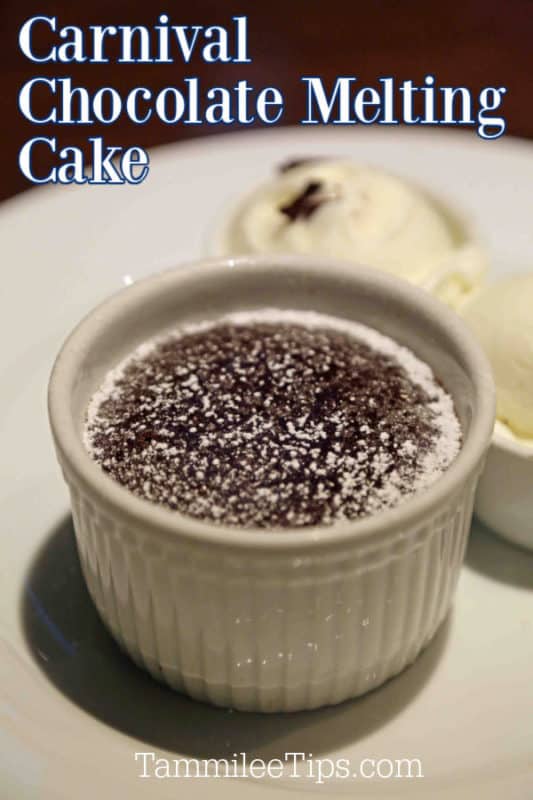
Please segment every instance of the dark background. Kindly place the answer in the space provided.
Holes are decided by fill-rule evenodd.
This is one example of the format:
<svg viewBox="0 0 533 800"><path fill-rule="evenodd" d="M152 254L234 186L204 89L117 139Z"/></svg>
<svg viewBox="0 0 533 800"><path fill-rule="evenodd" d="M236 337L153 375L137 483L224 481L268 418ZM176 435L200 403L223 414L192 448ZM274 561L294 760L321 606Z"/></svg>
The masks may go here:
<svg viewBox="0 0 533 800"><path fill-rule="evenodd" d="M435 74L437 85L466 86L475 93L485 86L508 87L501 110L508 123L507 134L533 138L533 0L368 0L193 0L187 3L170 0L155 4L147 0L1 0L0 94L2 171L0 200L30 187L19 171L17 161L19 148L34 135L57 136L59 146L76 145L88 152L87 137L102 135L107 145L152 147L157 144L227 130L227 126L168 126L155 119L141 127L122 119L110 126L35 126L23 118L16 107L19 88L32 76L72 77L74 83L93 91L110 84L122 93L142 84L155 90L174 84L179 88L184 77L197 75L205 86L232 85L245 77L254 87L277 86L285 96L284 125L298 122L305 114L302 75L320 75L326 83L341 75L357 75L360 85L374 85L380 75L421 82L427 73ZM94 64L42 65L29 62L18 50L18 31L25 19L38 14L57 17L58 27L67 25L156 24L159 13L168 13L171 24L230 25L232 15L248 15L249 53L254 62L248 65L210 65L195 57L190 64ZM50 166L35 159L36 170ZM51 37L42 36L43 53ZM108 40L110 57L118 51ZM42 107L42 113L48 113L49 104Z"/></svg>

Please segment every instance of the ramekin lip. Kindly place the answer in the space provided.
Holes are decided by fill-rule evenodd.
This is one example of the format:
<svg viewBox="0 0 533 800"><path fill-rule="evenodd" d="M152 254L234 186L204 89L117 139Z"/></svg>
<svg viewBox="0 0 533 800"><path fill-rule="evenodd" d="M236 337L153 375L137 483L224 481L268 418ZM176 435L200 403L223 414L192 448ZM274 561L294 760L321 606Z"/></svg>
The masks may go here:
<svg viewBox="0 0 533 800"><path fill-rule="evenodd" d="M409 523L415 523L439 506L444 498L460 491L465 480L475 469L491 440L495 411L495 389L488 360L462 320L442 303L417 287L374 269L361 267L347 269L346 262L321 257L267 255L211 258L192 262L156 273L116 292L89 312L74 329L64 343L53 366L48 389L49 418L55 443L66 471L74 474L89 496L95 497L109 509L126 517L137 526L145 524L167 538L177 537L243 552L258 550L276 552L328 549L355 542L373 543L382 538L401 533ZM392 509L355 521L340 521L331 526L273 529L232 527L202 521L139 498L105 474L89 455L69 414L64 413L70 398L64 395L74 373L79 355L87 346L102 320L112 316L114 311L151 291L160 294L168 283L183 282L202 269L204 281L211 270L217 273L228 268L286 270L324 276L325 270L353 283L364 285L375 291L388 292L420 312L431 315L462 354L475 387L480 412L474 420L458 456L446 471L429 487Z"/></svg>

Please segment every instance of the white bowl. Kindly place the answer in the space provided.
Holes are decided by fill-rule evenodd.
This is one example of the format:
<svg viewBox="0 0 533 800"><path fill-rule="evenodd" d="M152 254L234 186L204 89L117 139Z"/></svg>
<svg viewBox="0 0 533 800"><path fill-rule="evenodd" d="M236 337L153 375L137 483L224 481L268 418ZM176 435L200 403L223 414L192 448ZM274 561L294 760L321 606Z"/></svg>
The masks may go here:
<svg viewBox="0 0 533 800"><path fill-rule="evenodd" d="M336 703L374 688L410 664L435 633L449 609L466 546L476 486L494 423L494 388L488 361L460 319L424 292L376 271L350 269L329 260L266 257L209 261L157 275L119 292L88 315L67 340L54 366L49 389L49 413L59 461L70 490L78 550L87 585L101 617L122 647L155 677L198 699L246 710L292 711ZM396 508L362 520L321 527L267 532L208 524L138 498L107 476L87 454L81 438L87 404L108 370L146 339L184 322L216 317L233 310L267 306L312 309L369 324L405 345L429 364L453 396L464 434L463 448L451 466L433 485Z"/></svg>
<svg viewBox="0 0 533 800"><path fill-rule="evenodd" d="M516 544L533 550L533 443L522 442L504 429L506 428L497 422L489 450L485 468L480 480L476 497L475 508L476 514L485 524L504 537Z"/></svg>

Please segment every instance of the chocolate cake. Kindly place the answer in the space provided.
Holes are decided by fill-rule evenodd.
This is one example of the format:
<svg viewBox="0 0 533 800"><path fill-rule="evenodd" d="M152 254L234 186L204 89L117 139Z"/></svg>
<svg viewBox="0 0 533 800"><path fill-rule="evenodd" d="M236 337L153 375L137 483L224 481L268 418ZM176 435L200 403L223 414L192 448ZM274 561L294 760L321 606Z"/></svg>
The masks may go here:
<svg viewBox="0 0 533 800"><path fill-rule="evenodd" d="M331 524L339 520L355 520L398 505L436 480L454 459L461 445L461 432L451 398L434 377L431 369L408 350L369 327L309 312L265 310L239 313L214 321L191 325L147 343L109 373L89 405L85 434L88 451L107 474L139 497L205 521L256 528L281 528Z"/></svg>

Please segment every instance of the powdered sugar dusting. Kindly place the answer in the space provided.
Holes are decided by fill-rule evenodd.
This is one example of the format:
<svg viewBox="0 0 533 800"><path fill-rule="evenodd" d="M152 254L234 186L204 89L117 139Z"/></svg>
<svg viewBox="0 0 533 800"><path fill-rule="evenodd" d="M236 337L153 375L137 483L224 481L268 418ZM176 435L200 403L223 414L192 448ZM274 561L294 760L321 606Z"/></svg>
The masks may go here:
<svg viewBox="0 0 533 800"><path fill-rule="evenodd" d="M183 326L173 333L144 344L109 373L88 407L85 440L88 450L105 471L137 495L203 519L253 527L295 527L353 519L393 507L433 483L457 456L461 443L461 432L451 398L435 379L431 369L406 348L365 325L308 311L265 309L231 314L216 320Z"/></svg>

